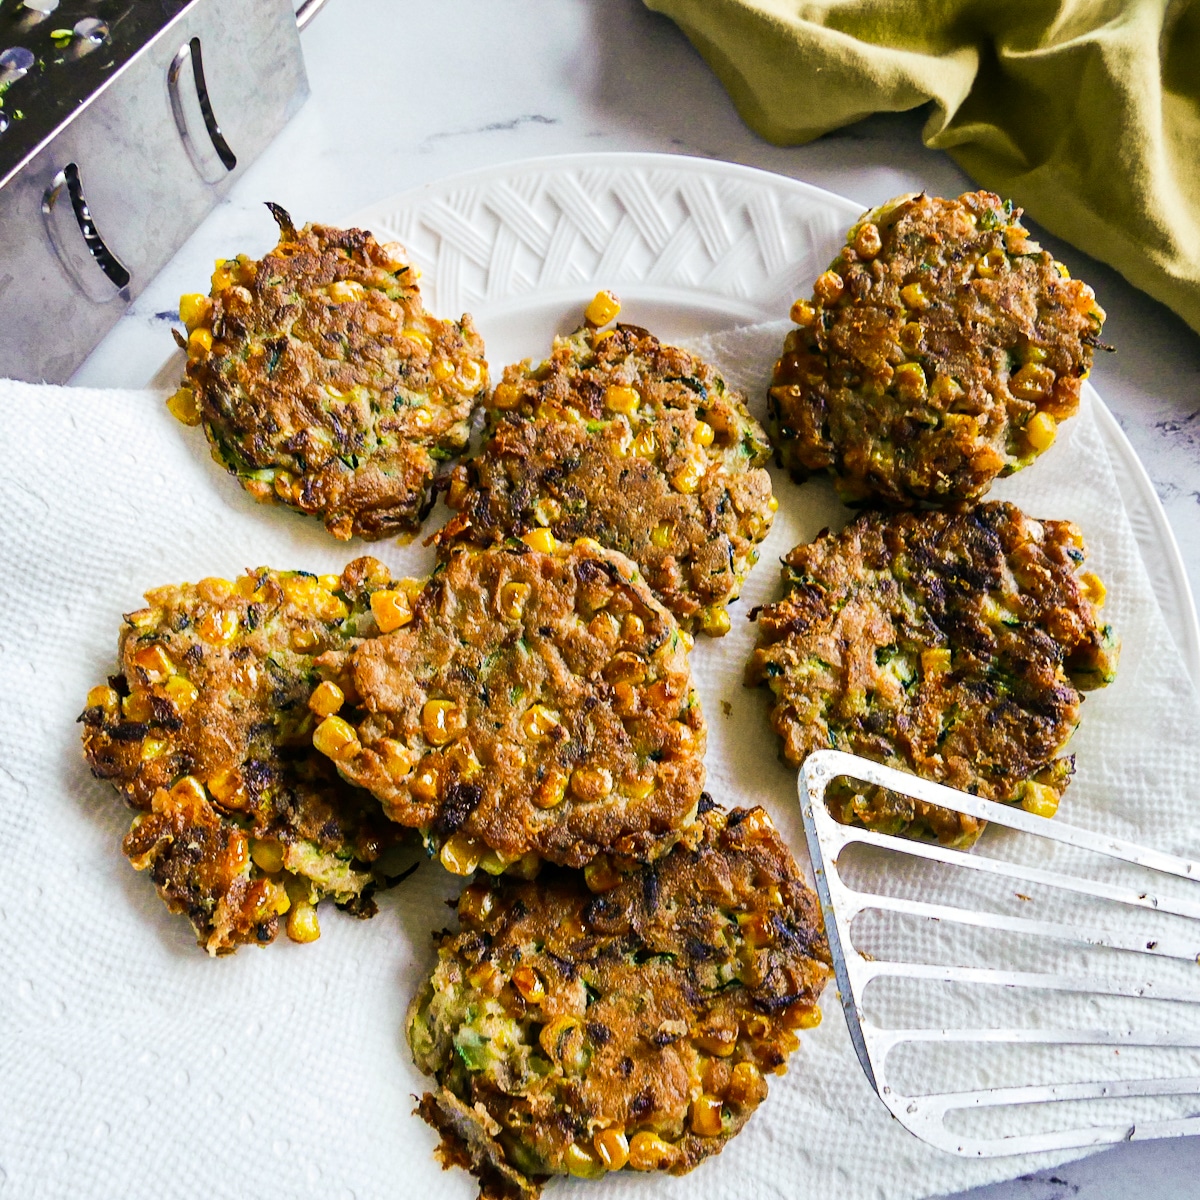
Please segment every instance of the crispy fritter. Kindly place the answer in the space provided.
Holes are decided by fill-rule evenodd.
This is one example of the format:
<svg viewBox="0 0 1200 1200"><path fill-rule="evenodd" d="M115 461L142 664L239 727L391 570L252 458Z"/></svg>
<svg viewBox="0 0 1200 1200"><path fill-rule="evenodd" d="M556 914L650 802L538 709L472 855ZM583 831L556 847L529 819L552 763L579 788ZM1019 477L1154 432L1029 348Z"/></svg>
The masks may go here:
<svg viewBox="0 0 1200 1200"><path fill-rule="evenodd" d="M377 795L392 820L419 829L449 870L466 875L480 865L489 870L535 870L539 859L579 867L604 851L643 860L665 852L694 814L704 781L705 726L691 680L686 649L691 643L624 557L582 540L545 553L520 542L490 549L458 548L420 591L374 593L371 603L390 610L398 597L403 609L392 632L320 660L356 706L319 727L314 743L334 757L344 777Z"/></svg>
<svg viewBox="0 0 1200 1200"><path fill-rule="evenodd" d="M486 1199L537 1197L545 1176L562 1173L591 1178L622 1167L685 1174L737 1134L768 1093L764 1074L781 1073L798 1040L793 1030L819 1023L818 997L831 972L816 898L806 886L786 845L762 808L724 812L707 801L700 825L661 862L608 880L594 893L577 872L548 871L535 882L479 879L464 891L457 906L461 930L440 935L438 964L409 1009L408 1037L417 1067L437 1080L438 1089L425 1095L418 1111L442 1134L441 1159L472 1170Z"/></svg>
<svg viewBox="0 0 1200 1200"><path fill-rule="evenodd" d="M213 276L211 298L183 296L180 309L189 330L186 381L169 403L173 412L188 424L203 423L214 456L259 501L277 500L323 519L329 532L342 541L358 534L371 539L418 529L432 502L432 486L438 466L466 448L473 405L488 385L483 343L467 314L457 322L439 320L424 310L414 271L404 261L398 244L379 245L368 232L309 225L297 232L284 210L271 206L282 232L279 244L258 263L244 255L219 264Z"/></svg>
<svg viewBox="0 0 1200 1200"><path fill-rule="evenodd" d="M555 342L550 359L535 368L528 361L508 368L487 403L489 435L479 456L456 469L449 492L450 505L461 512L442 535L443 547L463 539L490 545L544 526L563 540L589 536L635 560L651 587L684 628L720 636L730 628L726 605L736 597L757 556L756 545L767 535L776 506L764 466L771 452L765 435L739 394L728 389L713 367L681 349L663 344L639 327L623 325L601 335L589 326Z"/></svg>
<svg viewBox="0 0 1200 1200"><path fill-rule="evenodd" d="M798 301L791 312L799 327L788 334L769 394L769 427L783 464L800 480L813 471L832 470L842 498L855 503L871 497L902 507L921 501L970 500L984 495L994 478L1023 468L1053 442L1058 422L1075 414L1105 315L1088 285L1069 278L1066 268L1029 237L1016 208L988 192L973 192L950 201L921 194L901 197L865 214L849 233L846 246L816 283L812 302Z"/></svg>
<svg viewBox="0 0 1200 1200"><path fill-rule="evenodd" d="M1073 756L1058 756L1079 720L1080 691L1103 686L1113 680L1118 652L1111 628L1098 615L1106 591L1094 573L1077 571L1085 556L1080 530L1068 521L1033 521L1009 503L985 502L966 512L866 513L839 534L826 533L788 554L783 573L787 595L758 614L761 639L748 666L747 685L768 685L775 700L771 718L788 763L798 767L815 748L842 749L999 802L1017 802L1042 815L1052 815L1073 771ZM945 843L970 845L983 823L888 791L844 781L829 793L831 811L841 819L891 833L932 834Z"/></svg>
<svg viewBox="0 0 1200 1200"><path fill-rule="evenodd" d="M242 944L272 942L285 912L291 937L311 941L318 929L312 906L325 897L363 917L375 913L372 894L380 882L371 868L403 835L369 794L344 782L311 744L314 711L329 703L329 689L314 695L320 681L313 656L375 626L358 585L362 560L340 577L258 569L235 581L212 579L150 591L147 607L128 615L119 640L120 673L90 692L82 718L85 755L96 776L109 780L138 812L122 848L138 870L148 869L170 911L187 913L201 945L213 954L230 953Z"/></svg>

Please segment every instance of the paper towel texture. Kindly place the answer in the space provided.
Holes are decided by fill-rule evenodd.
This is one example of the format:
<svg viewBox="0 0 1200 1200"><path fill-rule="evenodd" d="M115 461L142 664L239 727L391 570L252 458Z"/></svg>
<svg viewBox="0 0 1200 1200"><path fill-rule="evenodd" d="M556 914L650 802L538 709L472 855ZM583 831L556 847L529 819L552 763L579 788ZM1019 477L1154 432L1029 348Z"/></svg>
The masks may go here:
<svg viewBox="0 0 1200 1200"><path fill-rule="evenodd" d="M323 908L323 937L310 947L281 943L214 962L197 949L185 920L167 915L147 878L132 871L118 849L130 817L111 788L91 778L82 761L76 720L87 690L113 669L119 621L151 586L262 565L331 572L357 553L372 552L403 573L420 573L433 559L420 544L337 544L315 523L280 508L261 508L209 461L204 439L171 419L159 395L0 385L0 487L6 524L0 563L3 663L0 732L0 1194L24 1197L110 1196L473 1197L472 1183L462 1172L442 1173L431 1155L435 1137L410 1111L423 1083L403 1042L402 1019L410 994L432 959L430 933L448 924L456 882L430 862L381 901L379 917L366 923ZM1200 706L1161 616L1100 437L1087 405L1038 464L994 490L1035 515L1073 518L1085 530L1093 566L1109 586L1108 612L1124 644L1117 683L1088 697L1075 743L1080 768L1061 809L1065 819L1172 849L1195 848L1200 831L1191 792L1200 772ZM686 1180L624 1175L594 1184L554 1184L582 1196L730 1200L777 1195L845 1200L908 1200L1019 1174L1029 1160L966 1161L928 1148L890 1119L855 1061L832 987L823 1026L810 1034L742 1136ZM699 639L692 659L710 728L709 789L724 804L765 804L803 859L794 773L780 764L766 718L767 695L742 688L742 668L755 637L745 612L778 594L777 558L797 542L849 518L824 482L798 487L776 476L779 514L724 640ZM783 326L720 335L706 347L759 407ZM955 1087L981 1072L950 1063Z"/></svg>

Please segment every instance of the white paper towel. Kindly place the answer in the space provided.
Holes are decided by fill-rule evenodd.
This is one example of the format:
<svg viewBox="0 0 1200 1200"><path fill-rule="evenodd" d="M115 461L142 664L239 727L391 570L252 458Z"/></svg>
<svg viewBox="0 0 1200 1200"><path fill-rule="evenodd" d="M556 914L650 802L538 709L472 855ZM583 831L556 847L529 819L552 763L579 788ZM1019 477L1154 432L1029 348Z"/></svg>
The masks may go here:
<svg viewBox="0 0 1200 1200"><path fill-rule="evenodd" d="M447 924L456 882L429 863L381 901L379 916L367 923L324 909L323 938L309 947L282 942L214 962L197 949L185 920L167 914L146 877L133 872L118 850L129 816L110 787L91 778L82 761L76 720L87 690L112 670L120 618L154 585L261 565L335 571L356 553L373 552L406 574L422 571L432 554L419 545L333 543L317 523L279 508L261 508L209 460L202 434L176 424L157 395L0 384L0 493L6 525L0 568L3 662L0 743L0 1194L27 1197L107 1196L472 1197L471 1181L461 1172L442 1173L432 1157L433 1135L410 1111L424 1081L412 1066L400 1026L409 995L431 960L430 932ZM1088 697L1075 743L1080 768L1062 806L1063 818L1180 850L1200 843L1190 785L1200 776L1200 708L1156 603L1095 425L1086 406L1038 465L995 489L1035 515L1072 518L1086 531L1093 565L1109 585L1109 614L1124 643L1117 683ZM839 1200L905 1200L1017 1175L1029 1160L966 1161L925 1147L891 1120L857 1067L832 987L824 1024L810 1035L742 1136L685 1180L624 1175L596 1184L554 1184L593 1197L835 1197ZM793 544L848 518L825 483L797 486L778 476L779 515L725 640L699 639L693 660L710 728L709 788L722 803L765 804L802 857L794 773L782 766L766 721L767 695L742 688L742 670L755 630L740 614L778 594L776 559ZM754 400L783 334L762 328L712 338L707 349Z"/></svg>

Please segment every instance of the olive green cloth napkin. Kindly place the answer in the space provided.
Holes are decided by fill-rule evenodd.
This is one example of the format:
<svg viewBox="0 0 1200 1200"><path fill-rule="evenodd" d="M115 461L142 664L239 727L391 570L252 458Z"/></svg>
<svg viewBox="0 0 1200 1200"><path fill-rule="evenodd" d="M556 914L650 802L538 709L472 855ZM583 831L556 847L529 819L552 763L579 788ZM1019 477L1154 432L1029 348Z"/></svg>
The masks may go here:
<svg viewBox="0 0 1200 1200"><path fill-rule="evenodd" d="M1118 269L1129 281L1172 308L1200 332L1200 0L768 0L643 0L648 7L674 18L721 79L747 123L764 138L779 144L799 143L878 111L908 110L932 100L934 109L923 131L926 145L945 150L982 185L1013 199L1050 231Z"/></svg>

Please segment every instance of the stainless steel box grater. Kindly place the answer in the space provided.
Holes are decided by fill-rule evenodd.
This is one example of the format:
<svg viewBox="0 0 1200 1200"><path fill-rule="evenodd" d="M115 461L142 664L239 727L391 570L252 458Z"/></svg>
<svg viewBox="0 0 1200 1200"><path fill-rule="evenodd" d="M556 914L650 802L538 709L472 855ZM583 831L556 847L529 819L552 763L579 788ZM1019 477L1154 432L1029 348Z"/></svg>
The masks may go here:
<svg viewBox="0 0 1200 1200"><path fill-rule="evenodd" d="M0 377L63 382L222 197L238 174L260 154L305 100L308 90L292 0L0 0ZM309 0L300 19L316 10L321 0Z"/></svg>

